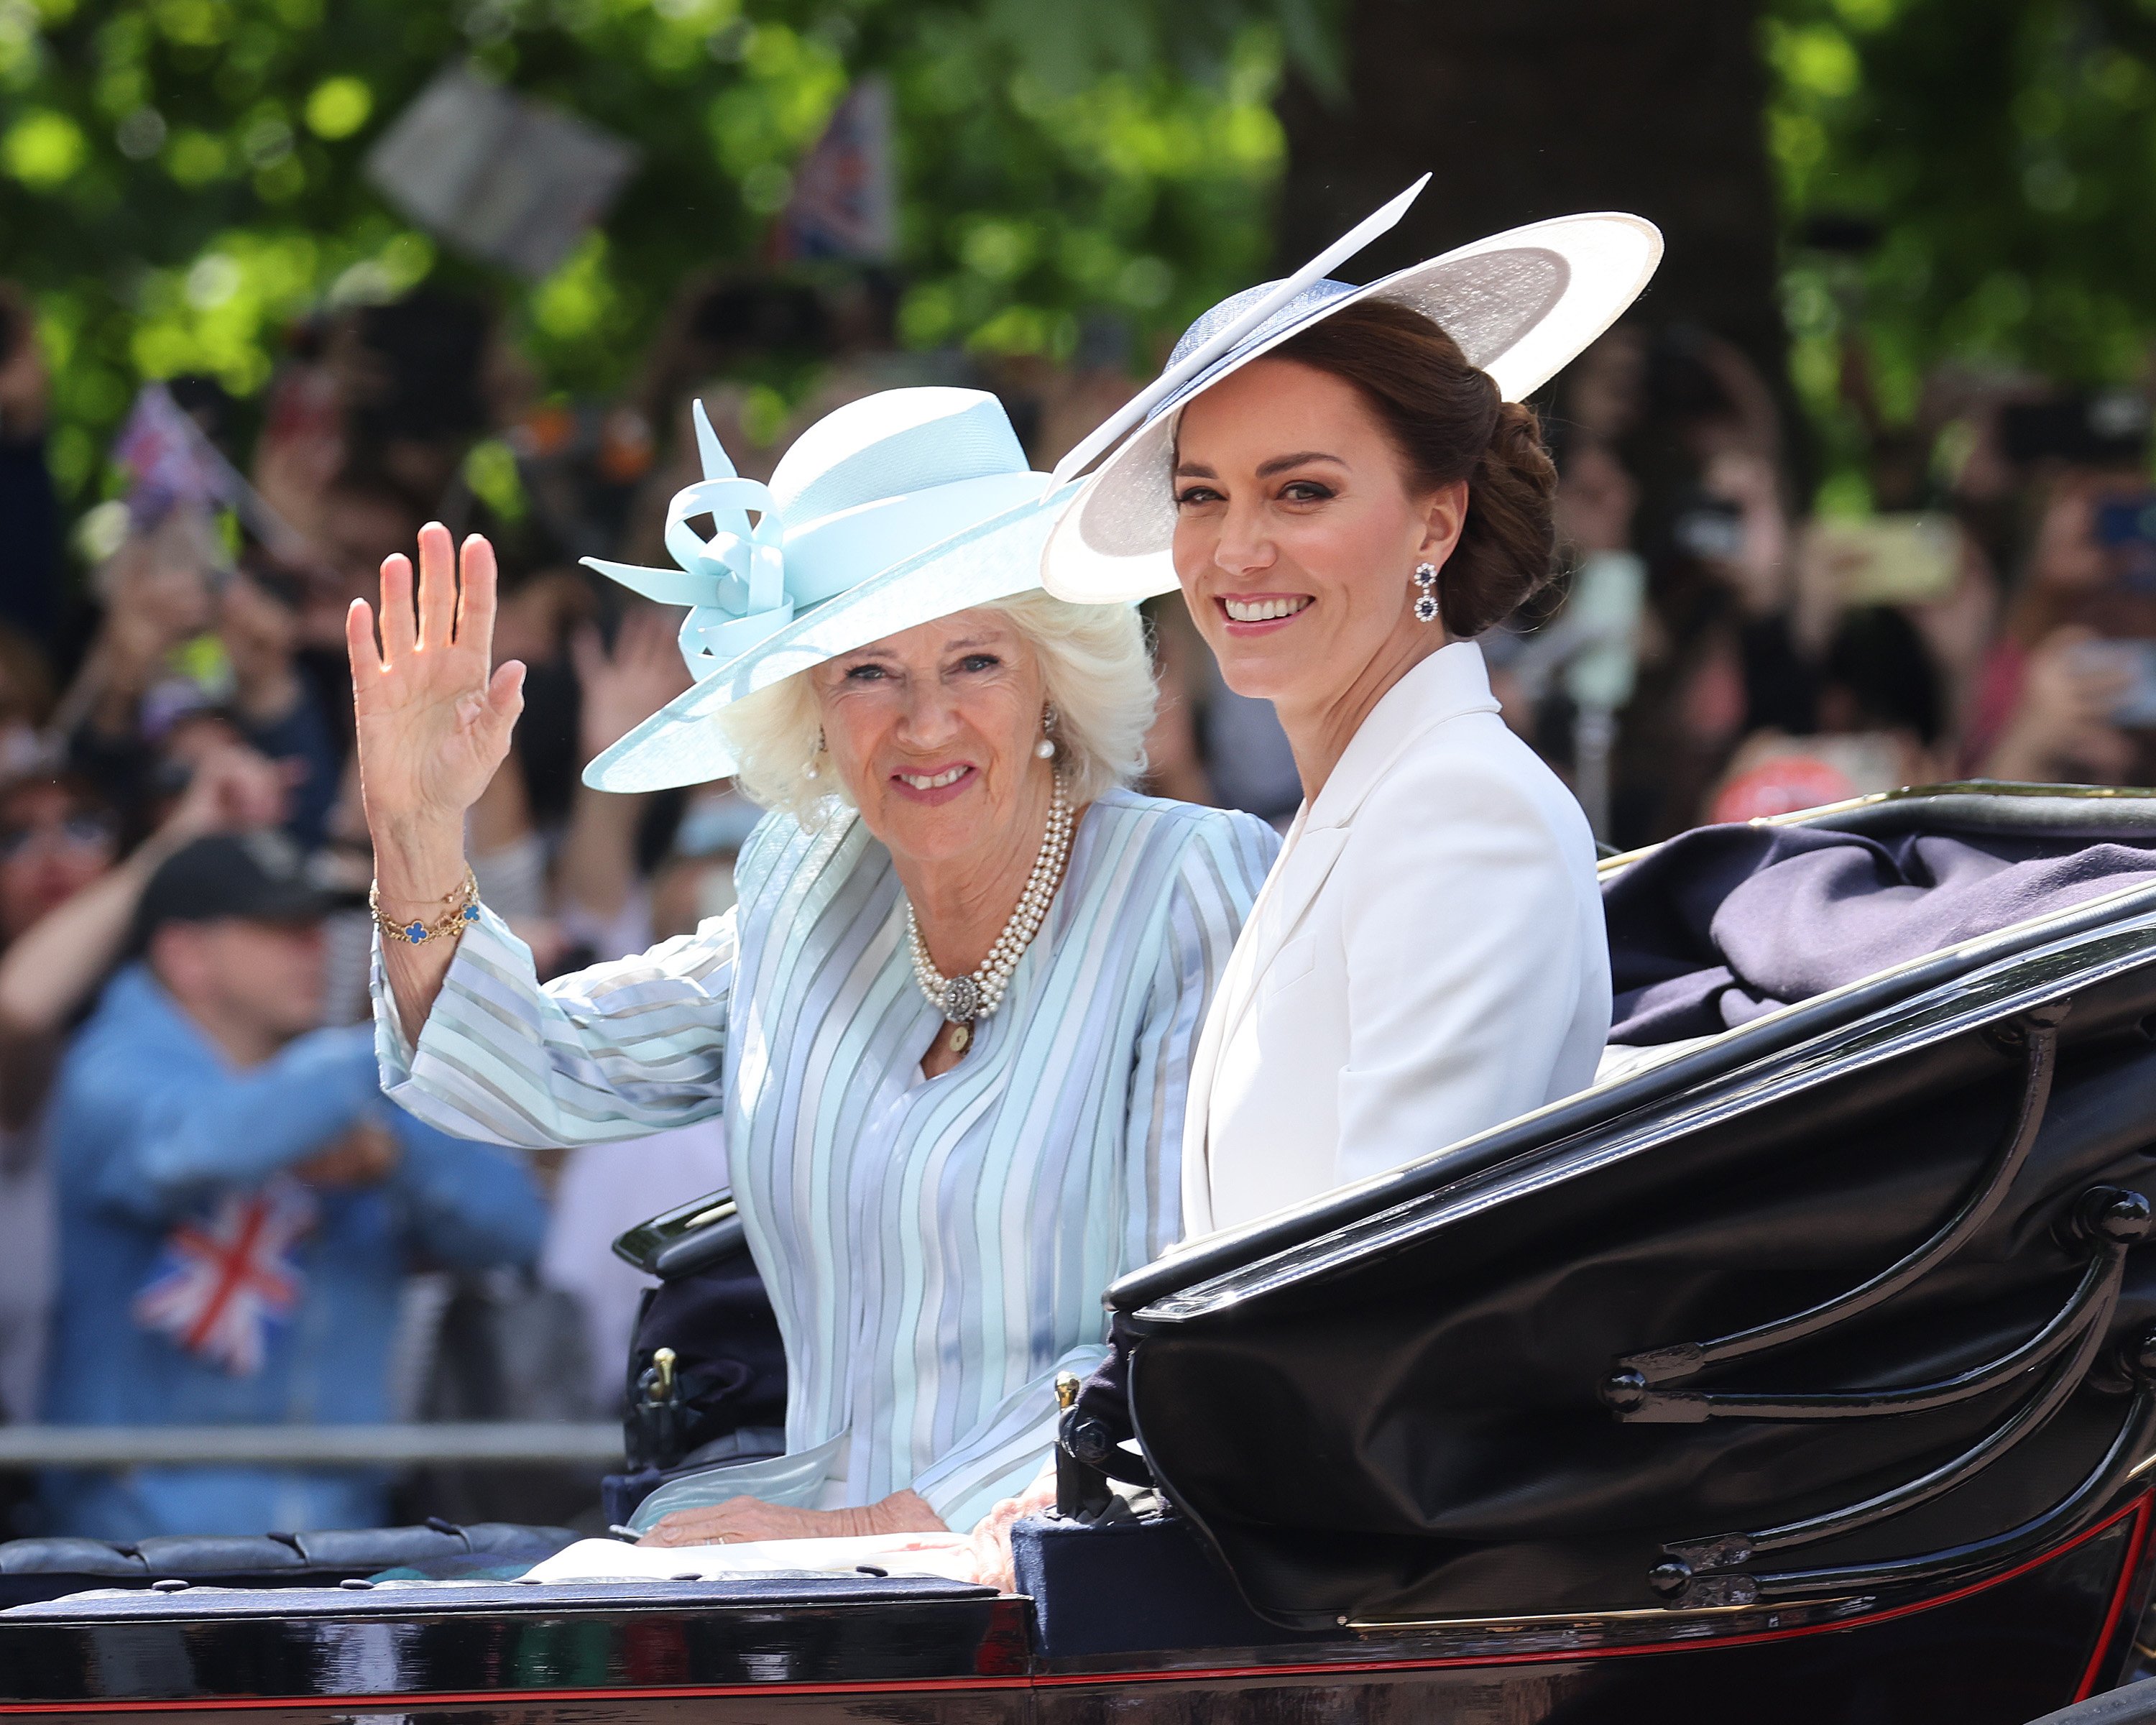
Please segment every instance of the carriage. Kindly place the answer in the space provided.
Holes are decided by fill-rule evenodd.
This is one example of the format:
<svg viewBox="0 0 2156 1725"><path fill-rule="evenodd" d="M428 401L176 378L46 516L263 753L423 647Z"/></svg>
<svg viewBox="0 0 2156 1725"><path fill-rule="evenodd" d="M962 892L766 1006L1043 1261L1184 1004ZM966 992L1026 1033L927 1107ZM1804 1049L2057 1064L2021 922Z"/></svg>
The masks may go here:
<svg viewBox="0 0 2156 1725"><path fill-rule="evenodd" d="M865 1567L697 1579L551 1582L505 1574L567 1539L542 1529L428 1527L196 1541L18 1541L0 1550L0 1713L285 1722L916 1721L1608 1721L1734 1708L1762 1725L1837 1720L2016 1725L2131 1680L2156 1558L2156 793L1966 783L1897 793L1724 833L1792 834L1900 857L1943 844L1998 864L2039 864L2051 895L2012 920L1839 956L1851 980L1741 1014L1724 1029L1628 1044L1592 1089L1386 1175L1150 1265L1110 1291L1118 1358L1065 1412L1056 1512L1016 1527L1014 1592ZM1614 941L1662 954L1671 978L1712 955L1676 951L1745 880L1742 845L1678 842L1606 862ZM738 1265L728 1207L710 1201L657 1220L625 1244L675 1281ZM674 1363L639 1361L641 1432L681 1432ZM1818 906L1796 903L1778 934L1801 943ZM2140 1718L2133 1691L2092 1705Z"/></svg>

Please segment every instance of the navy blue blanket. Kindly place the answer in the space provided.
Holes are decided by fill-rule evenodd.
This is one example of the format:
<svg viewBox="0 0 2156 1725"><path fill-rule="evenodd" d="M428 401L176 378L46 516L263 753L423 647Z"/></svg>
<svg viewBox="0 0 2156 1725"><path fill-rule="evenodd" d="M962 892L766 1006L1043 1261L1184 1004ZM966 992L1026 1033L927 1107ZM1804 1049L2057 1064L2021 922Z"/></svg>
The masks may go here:
<svg viewBox="0 0 2156 1725"><path fill-rule="evenodd" d="M1646 1045L1717 1032L1920 956L2123 887L2156 883L2156 851L2106 842L1911 835L1881 840L1815 829L1730 825L1704 828L1678 837L1620 875L1604 889L1614 988L1613 1042Z"/></svg>

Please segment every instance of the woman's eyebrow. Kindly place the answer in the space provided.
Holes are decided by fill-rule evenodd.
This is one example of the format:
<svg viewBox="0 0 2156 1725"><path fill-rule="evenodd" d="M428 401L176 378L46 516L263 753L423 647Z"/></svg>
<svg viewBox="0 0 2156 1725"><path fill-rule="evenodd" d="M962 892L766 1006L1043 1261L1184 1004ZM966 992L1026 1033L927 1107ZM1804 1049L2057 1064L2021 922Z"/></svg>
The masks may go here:
<svg viewBox="0 0 2156 1725"><path fill-rule="evenodd" d="M1190 477L1210 479L1218 477L1212 469L1201 464L1185 462L1178 465L1174 470L1175 477Z"/></svg>
<svg viewBox="0 0 2156 1725"><path fill-rule="evenodd" d="M1284 471L1311 463L1327 463L1344 467L1348 465L1342 458L1324 452L1312 450L1276 457L1260 465L1255 470L1259 477L1270 477Z"/></svg>

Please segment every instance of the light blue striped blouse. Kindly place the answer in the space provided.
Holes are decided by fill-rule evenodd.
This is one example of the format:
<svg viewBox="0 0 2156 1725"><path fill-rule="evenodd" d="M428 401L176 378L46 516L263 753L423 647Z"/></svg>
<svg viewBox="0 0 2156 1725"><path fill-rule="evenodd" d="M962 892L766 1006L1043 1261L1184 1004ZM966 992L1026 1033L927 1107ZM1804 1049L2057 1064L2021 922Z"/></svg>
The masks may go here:
<svg viewBox="0 0 2156 1725"><path fill-rule="evenodd" d="M902 937L905 906L888 854L849 810L808 831L784 815L763 820L739 859L736 910L647 953L538 985L527 949L490 914L468 930L414 1052L402 1034L376 962L377 1045L387 1093L421 1118L450 1132L529 1147L625 1138L725 1112L734 1192L784 1337L789 1366L788 1452L833 1446L831 1503L867 1504L910 1485L957 1529L1032 1481L1050 1452L1056 1373L1088 1370L1104 1356L1103 1289L1178 1239L1180 1147L1188 1067L1210 997L1279 841L1254 818L1115 792L1086 812L1045 930L1020 961L1002 1007L954 1070L927 1080L919 1065L941 1023L915 984Z"/></svg>

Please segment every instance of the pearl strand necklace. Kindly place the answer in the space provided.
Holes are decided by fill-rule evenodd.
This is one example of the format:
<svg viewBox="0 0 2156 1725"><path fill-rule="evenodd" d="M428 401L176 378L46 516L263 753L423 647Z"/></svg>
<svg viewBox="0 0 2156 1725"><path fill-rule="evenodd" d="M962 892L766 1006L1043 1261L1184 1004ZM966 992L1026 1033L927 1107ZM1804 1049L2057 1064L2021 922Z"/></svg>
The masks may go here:
<svg viewBox="0 0 2156 1725"><path fill-rule="evenodd" d="M917 985L927 999L954 1027L951 1044L953 1053L964 1054L973 1039L973 1024L993 1015L999 1007L1016 966L1045 919L1067 860L1075 823L1060 773L1055 775L1053 798L1040 852L1016 908L981 966L973 973L946 978L936 968L925 945L911 903L907 904L906 932Z"/></svg>

